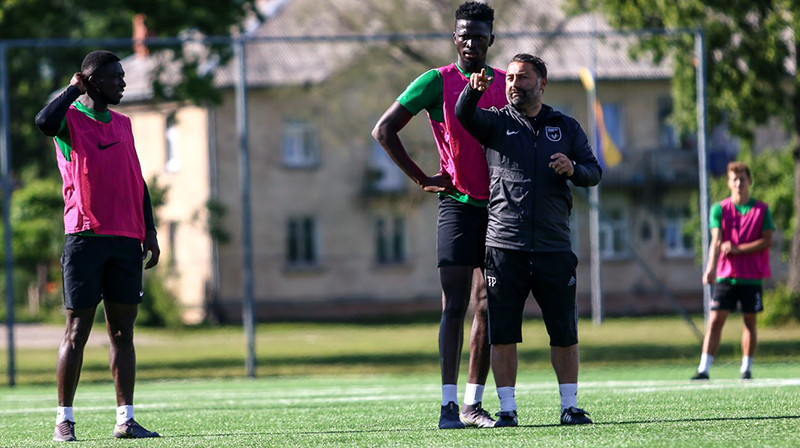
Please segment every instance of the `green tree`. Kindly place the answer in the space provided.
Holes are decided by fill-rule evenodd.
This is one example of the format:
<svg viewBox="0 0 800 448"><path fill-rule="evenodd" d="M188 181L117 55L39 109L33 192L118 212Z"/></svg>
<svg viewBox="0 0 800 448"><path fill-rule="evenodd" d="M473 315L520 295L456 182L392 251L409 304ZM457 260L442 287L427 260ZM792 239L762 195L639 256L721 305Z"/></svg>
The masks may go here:
<svg viewBox="0 0 800 448"><path fill-rule="evenodd" d="M147 26L152 34L166 37L175 36L190 29L209 36L228 35L235 26L243 24L248 13L254 10L254 0L111 0L100 2L88 0L27 0L0 2L0 40L12 39L99 38L130 38L132 34L132 23L134 15L145 14ZM87 47L29 48L9 48L7 57L10 101L12 161L14 170L34 165L43 173L56 175L52 147L34 126L33 118L51 93L67 85L72 74L78 70L83 56L94 48ZM180 48L175 48L175 57L184 61L184 83L167 90L157 84L155 91L182 99L208 98L212 94L210 73L197 73L198 62L189 55L185 57ZM108 48L124 58L133 52L130 46L119 48ZM228 50L224 47L211 47L211 52L224 58Z"/></svg>
<svg viewBox="0 0 800 448"><path fill-rule="evenodd" d="M747 1L691 0L672 2L657 0L568 0L568 11L575 12L589 10L602 11L611 25L621 29L665 28L670 29L686 28L703 29L706 37L707 99L709 125L727 122L732 133L742 138L744 142L752 142L754 128L772 119L780 120L792 134L793 198L794 217L800 215L800 72L797 68L800 61L800 4L795 0L751 0ZM669 57L674 64L673 93L675 105L674 123L687 131L694 128L695 92L695 65L692 36L686 35L643 37L634 51L638 55L649 54L659 61ZM791 247L788 287L800 304L800 233L795 225Z"/></svg>

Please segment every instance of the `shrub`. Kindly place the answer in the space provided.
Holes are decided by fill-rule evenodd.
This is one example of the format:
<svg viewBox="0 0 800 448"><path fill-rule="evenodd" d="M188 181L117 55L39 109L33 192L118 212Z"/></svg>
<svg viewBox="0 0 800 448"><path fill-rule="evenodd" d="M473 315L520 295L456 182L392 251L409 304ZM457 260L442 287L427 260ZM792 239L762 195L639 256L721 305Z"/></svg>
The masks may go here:
<svg viewBox="0 0 800 448"><path fill-rule="evenodd" d="M763 297L764 305L764 311L758 316L759 325L768 326L778 326L786 324L792 321L800 322L800 309L797 298L791 291L786 284L779 284L773 289L764 291Z"/></svg>

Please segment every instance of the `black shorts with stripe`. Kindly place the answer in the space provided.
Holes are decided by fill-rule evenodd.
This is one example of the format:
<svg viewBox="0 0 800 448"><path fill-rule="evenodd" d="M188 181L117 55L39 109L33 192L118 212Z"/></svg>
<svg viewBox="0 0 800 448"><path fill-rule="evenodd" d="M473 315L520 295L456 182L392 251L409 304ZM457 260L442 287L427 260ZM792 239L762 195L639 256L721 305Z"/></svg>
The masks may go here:
<svg viewBox="0 0 800 448"><path fill-rule="evenodd" d="M758 284L732 284L724 281L715 283L713 294L710 305L710 310L720 310L735 311L737 308L737 304L740 304L740 309L742 313L755 313L763 311L762 292L762 285Z"/></svg>
<svg viewBox="0 0 800 448"><path fill-rule="evenodd" d="M460 202L448 196L440 195L439 200L437 231L437 249L438 267L447 266L459 266L482 267L485 255L485 244L488 215L486 207L480 207Z"/></svg>
<svg viewBox="0 0 800 448"><path fill-rule="evenodd" d="M578 343L577 330L576 274L577 258L571 251L551 252L530 252L486 247L485 274L488 304L489 338L491 344L509 344L522 342L522 320L525 303L529 294L532 293L542 312L542 316L549 336L551 346L567 347Z"/></svg>
<svg viewBox="0 0 800 448"><path fill-rule="evenodd" d="M81 309L95 307L103 300L124 304L138 304L142 302L142 251L141 242L134 238L114 236L96 236L66 235L61 261L65 308L70 309Z"/></svg>

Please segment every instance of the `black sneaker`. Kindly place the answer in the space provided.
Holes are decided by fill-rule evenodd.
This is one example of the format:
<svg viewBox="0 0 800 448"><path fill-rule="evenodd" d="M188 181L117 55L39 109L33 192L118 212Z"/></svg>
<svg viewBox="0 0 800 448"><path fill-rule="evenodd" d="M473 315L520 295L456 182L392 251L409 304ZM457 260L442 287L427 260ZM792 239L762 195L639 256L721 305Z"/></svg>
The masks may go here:
<svg viewBox="0 0 800 448"><path fill-rule="evenodd" d="M741 379L744 380L751 380L752 378L752 376L750 370L747 370L741 373Z"/></svg>
<svg viewBox="0 0 800 448"><path fill-rule="evenodd" d="M560 417L560 421L561 425L577 425L592 424L593 422L590 418L586 417L591 414L580 408L574 407L570 407L563 410Z"/></svg>
<svg viewBox="0 0 800 448"><path fill-rule="evenodd" d="M122 425L116 424L113 433L113 437L118 438L156 438L161 436L156 432L147 430L132 418Z"/></svg>
<svg viewBox="0 0 800 448"><path fill-rule="evenodd" d="M76 441L75 432L75 428L74 430L75 423L68 420L63 421L63 422L56 424L54 432L53 441L67 442L68 441Z"/></svg>
<svg viewBox="0 0 800 448"><path fill-rule="evenodd" d="M708 372L695 372L697 373L693 376L691 378L692 381L700 381L709 380L709 376Z"/></svg>
<svg viewBox="0 0 800 448"><path fill-rule="evenodd" d="M498 418L493 427L518 427L518 422L517 411L515 410L513 411L502 411L495 414Z"/></svg>
<svg viewBox="0 0 800 448"><path fill-rule="evenodd" d="M459 414L459 406L454 402L450 402L446 405L441 407L441 410L439 424L439 429L461 429L465 428L465 424L461 422Z"/></svg>
<svg viewBox="0 0 800 448"><path fill-rule="evenodd" d="M482 408L482 403L479 402L473 405L469 405L465 404L462 408L460 414L460 421L464 423L467 426L471 426L481 428L489 428L495 426L495 420L491 418L490 414Z"/></svg>

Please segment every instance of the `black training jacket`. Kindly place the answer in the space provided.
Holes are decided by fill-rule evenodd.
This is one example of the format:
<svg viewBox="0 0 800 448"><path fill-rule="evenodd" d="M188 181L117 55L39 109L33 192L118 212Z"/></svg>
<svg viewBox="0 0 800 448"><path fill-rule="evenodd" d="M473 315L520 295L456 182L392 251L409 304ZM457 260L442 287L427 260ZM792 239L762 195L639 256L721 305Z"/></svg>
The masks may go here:
<svg viewBox="0 0 800 448"><path fill-rule="evenodd" d="M487 109L478 108L477 104L482 92L472 89L467 85L458 99L455 110L460 123L483 145L490 172L489 221L486 242L486 246L533 252L553 252L571 249L569 219L572 206L572 198L567 179L580 188L598 185L603 171L594 155L584 132L576 120L545 105L533 121L509 104L499 110L494 107ZM564 154L574 163L574 174L568 178L548 167L551 155L560 152Z"/></svg>

